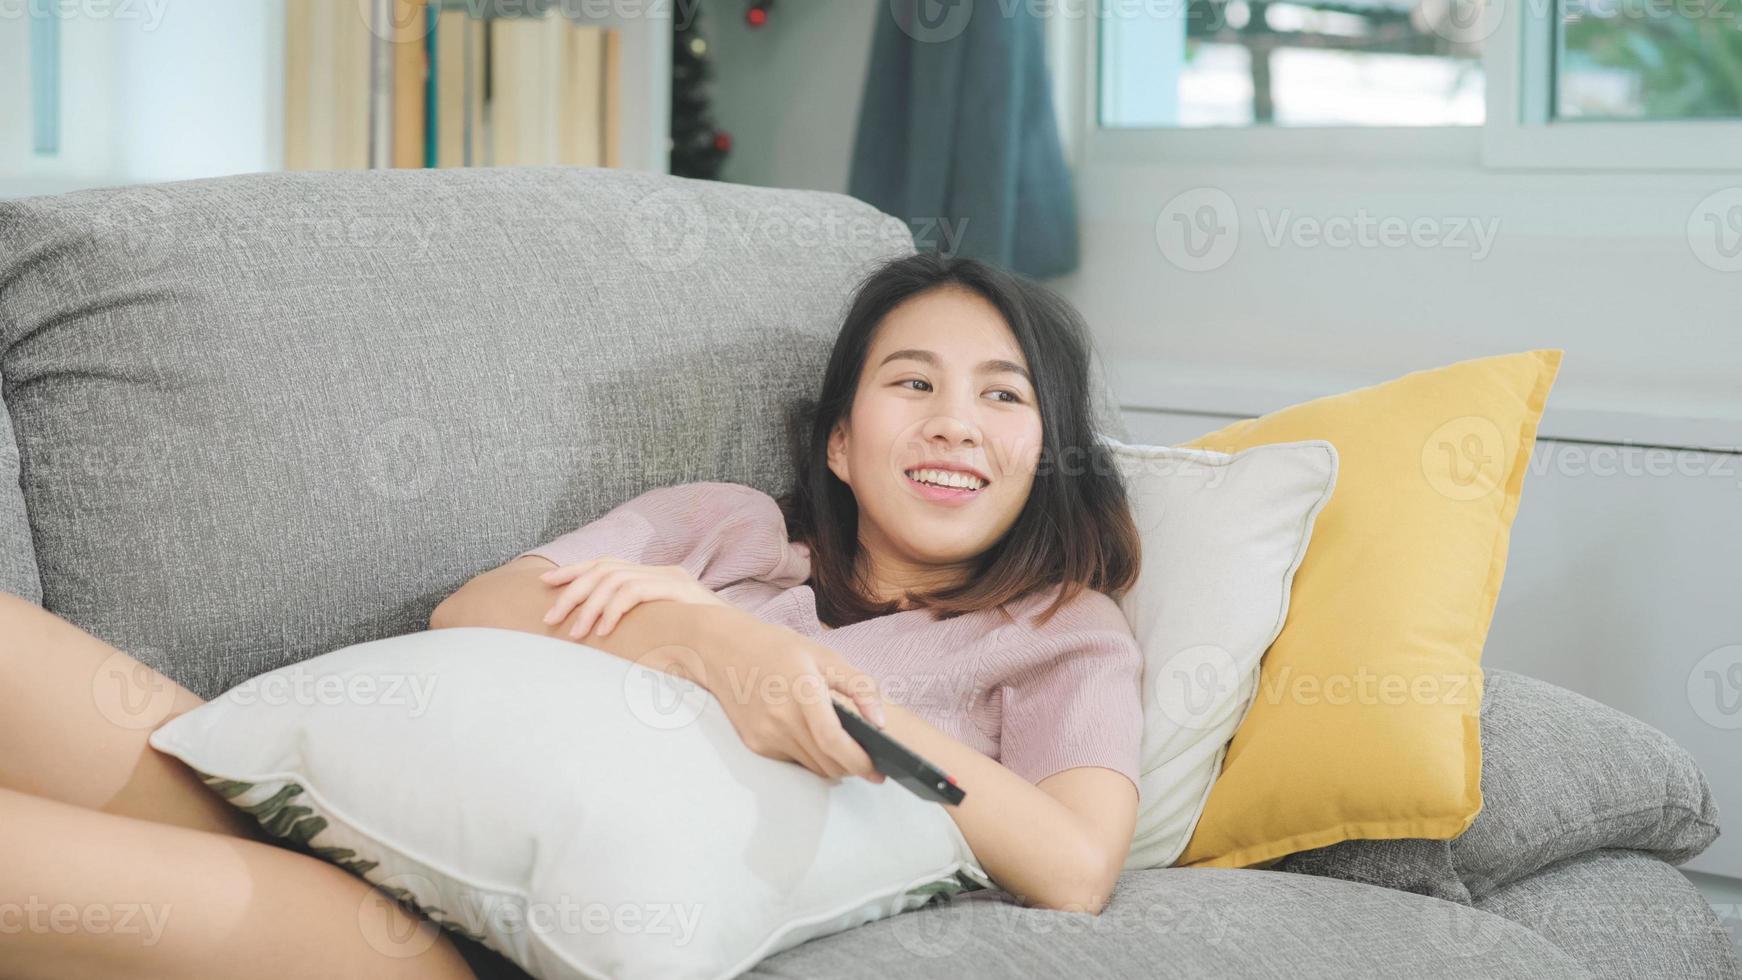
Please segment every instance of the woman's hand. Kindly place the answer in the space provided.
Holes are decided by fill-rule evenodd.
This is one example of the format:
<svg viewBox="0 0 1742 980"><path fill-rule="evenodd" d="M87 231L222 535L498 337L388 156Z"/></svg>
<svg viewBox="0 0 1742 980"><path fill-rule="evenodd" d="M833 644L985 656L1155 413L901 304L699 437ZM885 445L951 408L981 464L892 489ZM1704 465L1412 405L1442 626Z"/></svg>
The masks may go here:
<svg viewBox="0 0 1742 980"><path fill-rule="evenodd" d="M726 602L679 565L659 566L643 565L607 557L601 557L546 570L540 577L545 583L562 589L542 619L547 624L559 623L579 604L581 609L568 633L571 638L578 639L590 633L596 621L599 636L607 635L626 612L640 603L657 600L673 600L686 603L728 606Z"/></svg>
<svg viewBox="0 0 1742 980"><path fill-rule="evenodd" d="M746 746L763 757L795 762L828 779L852 774L879 783L886 781L862 747L844 730L832 706L838 692L844 705L881 728L885 721L881 695L873 678L852 667L838 652L784 627L759 620L720 636L698 665L705 676L696 680L716 696Z"/></svg>

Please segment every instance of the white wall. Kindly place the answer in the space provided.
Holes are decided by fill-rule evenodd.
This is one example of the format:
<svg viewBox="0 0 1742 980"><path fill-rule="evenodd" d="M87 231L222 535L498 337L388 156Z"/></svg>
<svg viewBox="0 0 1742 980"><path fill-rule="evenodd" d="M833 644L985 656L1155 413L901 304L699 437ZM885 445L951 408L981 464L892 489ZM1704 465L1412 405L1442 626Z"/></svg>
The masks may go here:
<svg viewBox="0 0 1742 980"><path fill-rule="evenodd" d="M47 157L31 152L30 119L28 38L29 21L22 17L0 18L0 90L21 94L0 102L0 194L49 193L78 187L165 180L272 169L282 165L282 0L152 0L133 4L67 6L71 14L62 21L62 151Z"/></svg>
<svg viewBox="0 0 1742 980"><path fill-rule="evenodd" d="M723 169L722 178L733 182L846 193L851 155L876 16L888 10L883 3L829 1L777 4L769 25L753 30L742 20L742 5L707 5L701 26L711 45L716 70L712 87L715 122L734 136L735 146Z"/></svg>

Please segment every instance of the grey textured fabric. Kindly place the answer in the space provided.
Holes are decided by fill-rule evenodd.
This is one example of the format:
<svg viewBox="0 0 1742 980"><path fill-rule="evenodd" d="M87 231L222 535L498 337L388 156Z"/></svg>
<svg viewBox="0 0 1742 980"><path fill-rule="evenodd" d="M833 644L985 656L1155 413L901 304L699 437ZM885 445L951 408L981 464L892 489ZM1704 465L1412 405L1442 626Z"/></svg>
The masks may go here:
<svg viewBox="0 0 1742 980"><path fill-rule="evenodd" d="M720 479L783 492L789 463L787 429L793 405L813 395L854 284L881 261L915 251L906 225L844 195L759 188L612 170L538 167L257 174L0 201L0 371L22 461L19 497L0 496L0 581L209 698L251 676L340 646L423 628L433 605L472 576L658 485ZM1097 423L1115 434L1127 432L1097 362Z"/></svg>
<svg viewBox="0 0 1742 980"><path fill-rule="evenodd" d="M14 438L9 412L5 409L5 379L0 376L0 590L41 603L41 593L26 505L20 487L20 458Z"/></svg>
<svg viewBox="0 0 1742 980"><path fill-rule="evenodd" d="M1580 962L1598 978L1679 978L1683 980L1742 980L1736 948L1706 900L1681 873L1659 859L1635 851L1603 849L1565 859L1476 901L1476 906L1528 926Z"/></svg>
<svg viewBox="0 0 1742 980"><path fill-rule="evenodd" d="M1247 869L1148 869L1124 872L1112 900L1099 916L1022 907L999 889L970 892L786 950L761 962L744 977L843 980L937 977L941 980L1004 980L1011 977L1176 978L1240 977L1244 980L1302 980L1306 978L1537 978L1590 977L1590 973L1571 957L1513 922L1463 905L1334 880ZM485 948L461 939L458 944L480 980L526 980L520 969Z"/></svg>
<svg viewBox="0 0 1742 980"><path fill-rule="evenodd" d="M1463 905L1329 879L1246 869L1147 869L1123 873L1114 897L1100 916L1021 907L997 890L973 892L796 947L765 960L745 976L803 978L964 978L1048 977L1171 978L1240 977L1249 980L1296 980L1313 977L1549 978L1590 976L1579 964L1517 924Z"/></svg>
<svg viewBox="0 0 1742 980"><path fill-rule="evenodd" d="M347 644L424 628L433 605L471 576L657 485L727 479L776 492L787 476L786 411L813 393L853 284L880 260L914 251L904 224L844 195L763 189L621 171L552 167L259 174L0 201L0 363L17 438L46 606L208 698L255 674Z"/></svg>
<svg viewBox="0 0 1742 980"><path fill-rule="evenodd" d="M1471 826L1455 840L1349 841L1288 856L1276 866L1281 870L1342 878L1469 903L1554 862L1601 848L1624 848L1648 852L1661 861L1679 865L1704 850L1718 836L1718 813L1708 785L1692 756L1662 732L1622 712L1547 682L1500 669L1486 673L1481 713L1483 807Z"/></svg>

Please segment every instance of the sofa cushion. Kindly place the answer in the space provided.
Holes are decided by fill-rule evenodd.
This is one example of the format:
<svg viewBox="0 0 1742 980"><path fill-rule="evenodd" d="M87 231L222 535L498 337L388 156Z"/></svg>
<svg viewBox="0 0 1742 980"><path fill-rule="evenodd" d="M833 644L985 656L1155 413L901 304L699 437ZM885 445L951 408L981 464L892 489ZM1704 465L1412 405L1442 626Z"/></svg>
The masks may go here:
<svg viewBox="0 0 1742 980"><path fill-rule="evenodd" d="M933 901L939 893L991 886L950 812L894 780L821 779L805 767L753 753L715 696L688 679L564 639L502 628L460 627L424 631L353 645L263 675L168 721L150 735L150 745L181 760L283 843L342 866L452 931L486 943L543 980L715 978L733 976L773 952Z"/></svg>
<svg viewBox="0 0 1742 980"><path fill-rule="evenodd" d="M1501 669L1487 671L1481 710L1483 808L1467 831L1453 840L1349 841L1288 856L1278 869L1355 880L1468 903L1555 862L1601 848L1625 848L1646 852L1671 863L1682 863L1703 851L1718 835L1717 810L1707 782L1690 754L1661 731L1616 709L1544 681Z"/></svg>
<svg viewBox="0 0 1742 980"><path fill-rule="evenodd" d="M9 413L5 407L5 378L0 374L0 590L40 603L41 594L26 506L20 487L20 456L15 442Z"/></svg>
<svg viewBox="0 0 1742 980"><path fill-rule="evenodd" d="M1193 836L1178 863L1189 866L1264 867L1289 854L1353 839L1452 838L1466 830L1481 808L1479 716L1480 658L1501 585L1511 525L1519 503L1536 430L1563 353L1556 348L1460 361L1235 422L1184 445L1227 452L1295 440L1324 439L1336 447L1339 463L1336 491L1317 519L1310 549L1294 575L1288 620L1261 660L1258 695L1234 735Z"/></svg>
<svg viewBox="0 0 1742 980"><path fill-rule="evenodd" d="M1475 906L1527 926L1586 966L1598 978L1673 977L1689 980L1742 980L1742 968L1735 946L1707 900L1681 872L1653 856L1630 850L1602 849L1567 858L1477 900Z"/></svg>
<svg viewBox="0 0 1742 980"><path fill-rule="evenodd" d="M0 372L23 460L22 498L29 507L45 606L209 698L248 677L340 646L423 628L434 605L470 577L656 486L711 479L785 491L789 409L814 394L853 285L880 261L914 251L906 225L848 197L590 168L532 167L265 173L0 201ZM1098 374L1098 425L1118 436L1126 431ZM16 534L17 509L0 495L0 534Z"/></svg>
<svg viewBox="0 0 1742 980"><path fill-rule="evenodd" d="M1099 916L1019 906L997 889L968 892L848 932L808 942L762 961L746 978L825 977L840 980L903 978L1000 978L1016 976L1130 978L1242 977L1251 980L1299 980L1306 977L1565 978L1590 976L1582 966L1523 926L1463 905L1339 881L1247 869L1170 868L1127 871L1120 877L1114 896Z"/></svg>

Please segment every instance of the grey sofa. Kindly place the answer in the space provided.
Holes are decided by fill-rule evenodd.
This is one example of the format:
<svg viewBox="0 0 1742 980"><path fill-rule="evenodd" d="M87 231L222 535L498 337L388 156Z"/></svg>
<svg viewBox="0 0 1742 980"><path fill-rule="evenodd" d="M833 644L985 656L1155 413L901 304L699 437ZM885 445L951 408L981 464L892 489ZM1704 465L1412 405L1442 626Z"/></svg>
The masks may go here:
<svg viewBox="0 0 1742 980"><path fill-rule="evenodd" d="M0 587L44 604L209 698L253 675L339 646L424 628L434 604L471 576L657 485L716 478L778 491L787 464L786 413L812 391L853 281L879 259L913 249L904 224L846 197L575 168L258 174L0 202ZM1023 908L996 890L973 892L780 953L752 971L764 977L1012 976L1739 977L1735 954L1708 905L1673 867L1711 843L1718 821L1702 776L1674 743L1635 720L1548 684L1494 670L1483 701L1485 810L1458 841L1354 842L1294 856L1267 870L1161 869L1127 872L1101 917ZM486 949L463 943L481 975L520 975ZM1103 387L1100 424L1119 438L1130 437Z"/></svg>

